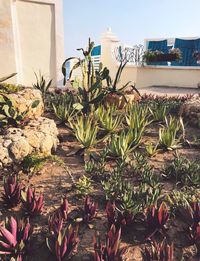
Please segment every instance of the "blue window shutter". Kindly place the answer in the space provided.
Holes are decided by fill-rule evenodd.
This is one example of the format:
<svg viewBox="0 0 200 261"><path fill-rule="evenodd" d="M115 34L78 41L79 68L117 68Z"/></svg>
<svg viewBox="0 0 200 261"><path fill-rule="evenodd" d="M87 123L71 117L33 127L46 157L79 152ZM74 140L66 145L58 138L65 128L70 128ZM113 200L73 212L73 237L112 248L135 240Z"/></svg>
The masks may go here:
<svg viewBox="0 0 200 261"><path fill-rule="evenodd" d="M195 40L188 40L178 39L179 38L175 39L175 43L174 47L180 49L182 58L179 62L173 62L172 65L175 66L195 66L197 65L196 61L193 56L193 54L195 50Z"/></svg>

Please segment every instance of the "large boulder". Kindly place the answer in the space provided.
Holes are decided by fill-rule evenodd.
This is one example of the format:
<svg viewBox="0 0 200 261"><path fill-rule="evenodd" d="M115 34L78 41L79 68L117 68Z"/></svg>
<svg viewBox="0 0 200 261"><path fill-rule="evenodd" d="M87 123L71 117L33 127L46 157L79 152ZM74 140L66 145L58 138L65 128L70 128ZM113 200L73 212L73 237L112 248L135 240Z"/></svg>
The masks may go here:
<svg viewBox="0 0 200 261"><path fill-rule="evenodd" d="M40 117L36 120L32 120L23 128L11 128L7 129L5 134L0 137L0 167L4 167L12 163L21 161L26 156L32 153L38 153L44 155L50 155L52 151L55 151L58 143L58 131L55 122L52 120L44 117Z"/></svg>
<svg viewBox="0 0 200 261"><path fill-rule="evenodd" d="M182 104L180 108L180 112L179 114L192 125L198 127L200 127L200 96L198 95L194 95L192 99L188 100Z"/></svg>
<svg viewBox="0 0 200 261"><path fill-rule="evenodd" d="M24 89L16 93L8 94L8 97L12 97L11 98L13 101L14 105L18 110L21 113L27 111L28 111L27 115L30 119L34 119L39 117L43 114L44 110L44 105L41 93L39 90L31 88L24 88ZM37 107L33 108L31 108L32 102L36 100L39 100L39 103Z"/></svg>

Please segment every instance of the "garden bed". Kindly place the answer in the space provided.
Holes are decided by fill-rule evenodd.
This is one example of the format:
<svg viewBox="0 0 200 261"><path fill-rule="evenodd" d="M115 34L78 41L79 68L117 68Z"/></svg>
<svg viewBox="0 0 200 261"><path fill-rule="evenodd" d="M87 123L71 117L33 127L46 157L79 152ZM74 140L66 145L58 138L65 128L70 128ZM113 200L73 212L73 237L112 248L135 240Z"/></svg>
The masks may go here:
<svg viewBox="0 0 200 261"><path fill-rule="evenodd" d="M36 260L40 261L51 260L56 260L50 253L45 244L45 238L49 237L48 226L48 217L60 206L61 200L66 196L69 203L68 222L80 217L84 202L84 197L79 194L76 187L78 180L84 175L91 178L91 187L93 188L89 194L94 201L98 203L97 217L92 220L90 228L85 224L79 223L79 237L80 241L77 254L71 260L93 260L94 247L93 246L95 231L99 231L103 240L108 229L107 217L105 210L107 202L104 191L101 184L101 177L97 178L95 172L89 173L85 171L85 163L84 158L76 154L81 145L67 128L63 124L58 124L59 135L60 143L54 156L47 157L38 164L33 164L32 168L24 169L20 166L16 166L11 170L16 173L20 171L19 178L24 185L28 184L35 187L37 191L44 193L44 207L41 215L35 217L31 217L30 222L34 228L31 243L32 247L29 255L31 256L29 260ZM175 260L190 260L195 255L196 249L193 244L189 244L186 230L189 225L178 215L174 217L172 213L166 227L167 236L169 241L173 241L175 253ZM137 221L122 229L121 245L125 250L122 256L123 260L143 260L141 251L147 243L143 236L145 233L145 225ZM158 178L162 188L161 198L165 198L166 204L170 205L165 196L172 193L176 188L179 190L181 186L176 185L174 180L166 180L162 175L164 167L172 162L175 156L175 151L165 151L161 150L153 157L146 157L147 162L153 169ZM158 140L158 130L161 124L154 122L147 127L143 136L141 144L137 149L138 154L146 155L145 144L151 143L155 144ZM133 164L129 161L122 174L124 180L128 181L134 186L138 186L140 182L140 175L133 169L137 164L132 152L129 159L136 163ZM196 160L200 162L199 150L198 146L194 147L184 143L178 150L179 155L186 157L191 161ZM24 215L24 210L20 205L10 210L6 210L1 203L2 221L6 216L15 215L21 217ZM190 127L186 125L186 136L189 141L200 138L199 129ZM116 166L116 161L111 158L106 161L105 171L110 174ZM94 157L105 147L105 141L98 144L96 148ZM10 173L11 169L4 169L1 174L2 178ZM158 233L153 237L157 240L162 236ZM48 114L47 117L54 118L53 114ZM198 195L198 189L194 187L194 188ZM89 159L86 154L85 160ZM97 162L101 161L100 157Z"/></svg>

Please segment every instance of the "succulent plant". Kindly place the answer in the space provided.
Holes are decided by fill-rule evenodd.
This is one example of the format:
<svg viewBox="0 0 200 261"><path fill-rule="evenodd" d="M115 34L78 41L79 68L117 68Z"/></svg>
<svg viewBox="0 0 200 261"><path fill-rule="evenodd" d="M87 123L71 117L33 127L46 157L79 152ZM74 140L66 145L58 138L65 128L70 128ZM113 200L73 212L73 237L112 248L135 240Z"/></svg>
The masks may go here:
<svg viewBox="0 0 200 261"><path fill-rule="evenodd" d="M68 260L77 250L78 245L79 241L78 234L78 230L73 228L71 225L66 229L62 230L61 230L56 237L52 236L51 237L46 239L47 246L56 258L56 260L61 261L65 258Z"/></svg>
<svg viewBox="0 0 200 261"><path fill-rule="evenodd" d="M61 230L62 230L63 226L63 218L61 214L61 213L56 211L56 212L51 215L48 220L49 230L50 233L54 235L58 235Z"/></svg>
<svg viewBox="0 0 200 261"><path fill-rule="evenodd" d="M83 213L83 220L85 223L89 223L96 217L97 213L97 203L93 202L90 197L91 196L86 196L85 199Z"/></svg>
<svg viewBox="0 0 200 261"><path fill-rule="evenodd" d="M4 192L2 194L2 198L3 202L6 207L12 207L16 206L20 203L21 199L21 184L18 183L17 178L15 175L14 176L10 176L6 179L4 181Z"/></svg>
<svg viewBox="0 0 200 261"><path fill-rule="evenodd" d="M30 223L26 220L26 221L22 220L18 220L13 217L10 217L10 219L6 219L5 224L5 226L1 225L0 228L0 256L4 256L4 255L18 259L16 260L18 261L22 261L22 257L26 255L30 246L29 245L29 241L32 231Z"/></svg>
<svg viewBox="0 0 200 261"><path fill-rule="evenodd" d="M171 244L169 245L166 241L166 239L164 239L161 243L157 243L156 241L151 242L151 244L150 248L145 247L145 251L143 252L143 256L145 261L150 261L154 260L163 261L173 261L174 259L174 248L173 244Z"/></svg>
<svg viewBox="0 0 200 261"><path fill-rule="evenodd" d="M64 220L67 220L67 215L69 210L69 206L67 198L65 197L62 201L60 208L57 210L59 211L61 215Z"/></svg>
<svg viewBox="0 0 200 261"><path fill-rule="evenodd" d="M121 252L119 248L120 248L120 242L121 232L121 228L117 229L116 228L114 224L113 224L110 229L106 235L105 245L103 245L100 239L99 233L96 234L96 237L94 237L94 261L115 261L120 260Z"/></svg>
<svg viewBox="0 0 200 261"><path fill-rule="evenodd" d="M158 207L154 205L148 208L147 207L146 213L147 231L146 238L150 238L158 231L166 232L165 231L165 225L167 222L169 218L169 213L166 205L163 201L158 209Z"/></svg>
<svg viewBox="0 0 200 261"><path fill-rule="evenodd" d="M22 199L23 205L27 214L30 216L32 216L40 214L44 205L43 195L40 192L40 195L36 195L35 189L33 189L29 187L27 190L28 191L22 191Z"/></svg>

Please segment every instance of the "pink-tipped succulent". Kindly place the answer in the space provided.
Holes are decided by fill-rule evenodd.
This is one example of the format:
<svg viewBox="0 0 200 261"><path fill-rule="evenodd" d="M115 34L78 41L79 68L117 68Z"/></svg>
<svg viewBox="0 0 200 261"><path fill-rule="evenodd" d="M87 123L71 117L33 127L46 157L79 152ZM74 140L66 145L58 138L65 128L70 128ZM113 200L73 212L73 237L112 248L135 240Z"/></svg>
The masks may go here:
<svg viewBox="0 0 200 261"><path fill-rule="evenodd" d="M99 234L97 233L95 238L94 239L94 261L116 261L120 260L120 257L122 253L122 251L120 251L120 242L121 232L121 228L117 229L116 228L114 224L113 224L110 229L106 235L105 245L102 244Z"/></svg>
<svg viewBox="0 0 200 261"><path fill-rule="evenodd" d="M16 206L20 203L21 199L21 184L18 183L16 175L12 176L10 176L6 179L4 181L4 191L2 194L2 199L5 206L11 208Z"/></svg>
<svg viewBox="0 0 200 261"><path fill-rule="evenodd" d="M147 261L157 260L162 261L174 261L174 248L173 244L169 244L165 241L167 240L165 238L161 243L157 243L156 241L151 242L151 246L149 247L145 247L145 251L143 253L144 260Z"/></svg>
<svg viewBox="0 0 200 261"><path fill-rule="evenodd" d="M16 258L17 261L22 261L22 257L26 255L30 246L30 242L29 242L32 231L31 227L28 221L20 220L18 220L13 217L12 216L9 220L7 219L5 223L5 226L1 225L0 228L0 255L5 255L11 257Z"/></svg>
<svg viewBox="0 0 200 261"><path fill-rule="evenodd" d="M67 198L65 197L62 201L60 208L58 209L58 213L59 211L61 215L64 220L67 220L67 217L69 209L69 204Z"/></svg>
<svg viewBox="0 0 200 261"><path fill-rule="evenodd" d="M48 221L49 227L49 232L54 235L57 236L62 229L63 227L63 218L60 212L56 212L54 213L50 216Z"/></svg>
<svg viewBox="0 0 200 261"><path fill-rule="evenodd" d="M89 196L86 196L85 199L83 213L83 220L85 223L89 223L96 217L97 213L97 203L93 202Z"/></svg>
<svg viewBox="0 0 200 261"><path fill-rule="evenodd" d="M66 231L66 229L58 232L60 233L58 235L56 238L51 236L51 237L46 239L47 246L56 258L57 261L62 261L62 260L71 258L73 254L77 252L77 249L79 241L78 235L78 231L76 228L76 230L70 225Z"/></svg>
<svg viewBox="0 0 200 261"><path fill-rule="evenodd" d="M111 225L116 223L116 218L117 220L116 216L117 216L115 203L111 203L109 200L106 206L106 211L109 227L111 226Z"/></svg>
<svg viewBox="0 0 200 261"><path fill-rule="evenodd" d="M41 193L38 195L36 195L35 189L33 189L29 187L27 190L28 191L22 191L22 199L23 205L27 214L30 216L32 216L37 215L41 213L44 205L44 201L43 196Z"/></svg>
<svg viewBox="0 0 200 261"><path fill-rule="evenodd" d="M152 206L148 208L147 207L146 213L147 231L146 239L147 238L149 238L153 236L156 232L160 231L165 232L165 225L167 222L169 218L169 214L168 209L165 203L163 202L158 209L157 206Z"/></svg>

